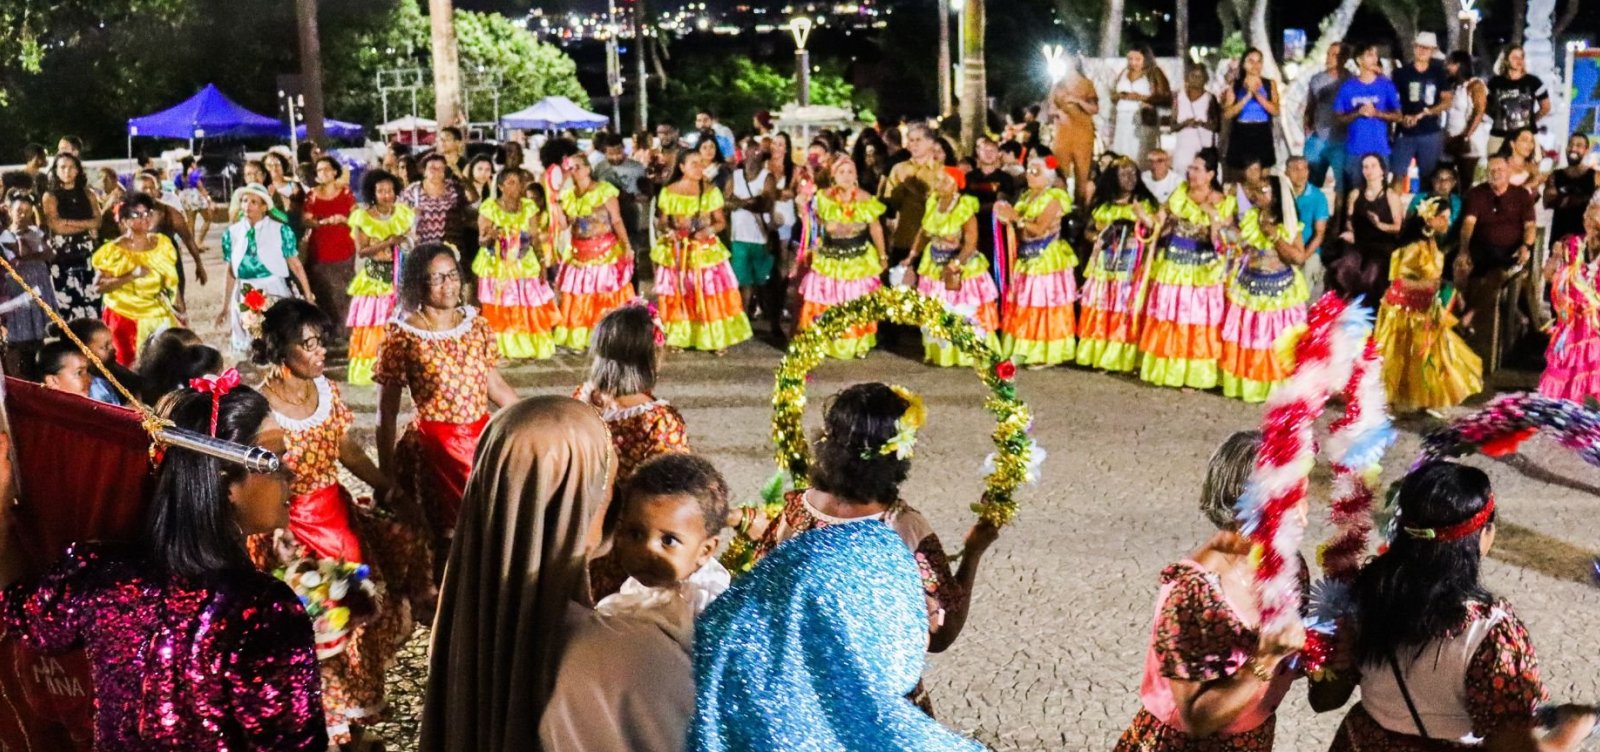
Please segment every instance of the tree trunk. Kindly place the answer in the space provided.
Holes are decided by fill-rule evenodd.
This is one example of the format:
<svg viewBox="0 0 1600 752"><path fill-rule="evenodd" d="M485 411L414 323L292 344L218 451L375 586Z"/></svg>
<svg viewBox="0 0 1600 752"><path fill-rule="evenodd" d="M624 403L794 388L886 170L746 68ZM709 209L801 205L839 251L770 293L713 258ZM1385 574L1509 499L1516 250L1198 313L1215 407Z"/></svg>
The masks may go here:
<svg viewBox="0 0 1600 752"><path fill-rule="evenodd" d="M428 0L430 17L433 75L436 95L435 110L435 119L440 127L455 125L461 112L461 84L458 52L453 13L453 0Z"/></svg>
<svg viewBox="0 0 1600 752"><path fill-rule="evenodd" d="M1175 0L1176 5L1174 15L1176 35L1175 44L1176 51L1180 61L1179 75L1182 76L1182 68L1189 63L1189 0ZM1176 86L1181 86L1181 82L1174 82Z"/></svg>
<svg viewBox="0 0 1600 752"><path fill-rule="evenodd" d="M953 96L952 81L953 76L951 55L950 24L951 9L949 0L938 0L936 4L939 16L938 23L938 35L939 43L937 59L937 80L940 108L939 113L942 117L951 113Z"/></svg>
<svg viewBox="0 0 1600 752"><path fill-rule="evenodd" d="M1280 78L1279 71L1273 48L1273 41L1267 21L1267 12L1270 0L1254 0L1249 17L1249 25L1247 37L1251 46L1257 49L1263 57L1263 76L1269 78Z"/></svg>
<svg viewBox="0 0 1600 752"><path fill-rule="evenodd" d="M1567 5L1557 22L1553 30L1552 39L1559 40L1575 20L1579 13L1581 6L1580 0L1567 0Z"/></svg>
<svg viewBox="0 0 1600 752"><path fill-rule="evenodd" d="M631 19L634 42L634 58L636 70L636 105L635 110L636 132L649 131L648 93L647 56L647 41L644 36L647 28L646 0L635 0Z"/></svg>
<svg viewBox="0 0 1600 752"><path fill-rule="evenodd" d="M307 141L325 145L325 115L323 103L322 67L320 57L320 37L317 22L318 0L296 0L297 25L301 60L301 86L304 103L302 115L307 127Z"/></svg>
<svg viewBox="0 0 1600 752"><path fill-rule="evenodd" d="M1106 0L1105 16L1102 20L1100 40L1098 54L1100 58L1113 58L1121 55L1121 35L1125 5L1124 0Z"/></svg>
<svg viewBox="0 0 1600 752"><path fill-rule="evenodd" d="M1447 35L1447 51L1451 51L1465 49L1466 41L1463 37L1463 31L1459 18L1462 7L1460 0L1441 0L1442 6L1442 11L1446 21Z"/></svg>
<svg viewBox="0 0 1600 752"><path fill-rule="evenodd" d="M987 106L985 48L986 13L985 0L966 0L961 21L963 25L962 73L963 83L960 109L961 119L961 148L967 154L974 154L977 138L986 132L987 122Z"/></svg>
<svg viewBox="0 0 1600 752"><path fill-rule="evenodd" d="M1413 8L1404 7L1391 1L1377 4L1379 10L1394 30L1400 42L1400 51L1409 49L1411 40L1414 40L1417 32L1417 11Z"/></svg>
<svg viewBox="0 0 1600 752"><path fill-rule="evenodd" d="M1524 44L1524 40L1526 26L1527 0L1512 0L1512 7L1513 23L1511 39L1511 43L1519 46Z"/></svg>

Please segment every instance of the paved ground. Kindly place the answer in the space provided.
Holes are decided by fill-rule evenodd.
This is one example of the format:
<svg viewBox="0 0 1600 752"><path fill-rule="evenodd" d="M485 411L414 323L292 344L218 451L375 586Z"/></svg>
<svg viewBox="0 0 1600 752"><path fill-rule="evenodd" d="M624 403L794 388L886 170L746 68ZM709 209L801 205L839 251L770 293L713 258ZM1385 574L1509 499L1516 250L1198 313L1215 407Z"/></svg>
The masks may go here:
<svg viewBox="0 0 1600 752"><path fill-rule="evenodd" d="M928 678L940 719L999 750L1107 750L1138 707L1137 691L1158 572L1211 534L1195 507L1206 458L1227 433L1256 425L1261 409L1212 395L1154 388L1126 378L1065 368L1019 375L1019 393L1037 413L1036 437L1050 453L1041 484L1023 494L1023 512L985 560L966 631L948 653L930 658ZM1553 698L1600 702L1600 636L1588 629L1600 615L1600 591L1588 584L1587 555L1600 548L1600 528L1590 523L1600 496L1600 474L1550 442L1534 440L1526 456L1511 462L1474 461L1489 469L1501 501L1504 534L1485 575L1491 589L1512 599L1531 630ZM979 492L989 419L981 409L982 389L970 371L932 369L897 354L877 353L865 361L827 364L816 372L811 392L818 398L858 381L886 379L924 394L931 412L905 497L928 514L950 547L956 547L971 518L966 508ZM771 375L779 354L765 344L747 343L720 360L700 353L669 356L658 393L683 410L696 449L712 458L728 476L739 499L752 498L774 468L767 439ZM420 629L392 676L395 721L383 728L394 749L411 749L427 642ZM1324 750L1341 714L1318 717L1310 712L1299 689L1287 699L1279 724L1279 750ZM583 359L565 354L551 361L506 368L506 375L522 394L566 394L580 381ZM1406 433L1390 456L1390 480L1414 458L1425 423L1405 422ZM375 396L369 387L346 390L366 436L374 424ZM220 286L214 283L193 301L203 322L215 315ZM1326 535L1319 525L1307 538L1313 542Z"/></svg>

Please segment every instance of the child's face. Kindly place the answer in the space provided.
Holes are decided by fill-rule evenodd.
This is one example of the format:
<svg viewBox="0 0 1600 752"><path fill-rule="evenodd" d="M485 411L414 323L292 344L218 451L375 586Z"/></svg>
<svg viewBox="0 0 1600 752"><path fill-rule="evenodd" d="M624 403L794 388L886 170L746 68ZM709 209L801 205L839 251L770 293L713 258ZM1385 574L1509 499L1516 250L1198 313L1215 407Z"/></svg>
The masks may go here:
<svg viewBox="0 0 1600 752"><path fill-rule="evenodd" d="M43 380L44 385L48 388L87 397L90 391L90 383L89 364L88 360L80 355L74 354L65 358L61 368L56 374L46 375Z"/></svg>
<svg viewBox="0 0 1600 752"><path fill-rule="evenodd" d="M705 517L697 500L687 495L639 496L630 500L620 521L614 544L623 570L648 587L668 587L687 579L710 559L719 544L719 538L706 529Z"/></svg>
<svg viewBox="0 0 1600 752"><path fill-rule="evenodd" d="M110 330L101 328L97 330L86 342L91 352L103 362L111 362L115 356L115 342Z"/></svg>

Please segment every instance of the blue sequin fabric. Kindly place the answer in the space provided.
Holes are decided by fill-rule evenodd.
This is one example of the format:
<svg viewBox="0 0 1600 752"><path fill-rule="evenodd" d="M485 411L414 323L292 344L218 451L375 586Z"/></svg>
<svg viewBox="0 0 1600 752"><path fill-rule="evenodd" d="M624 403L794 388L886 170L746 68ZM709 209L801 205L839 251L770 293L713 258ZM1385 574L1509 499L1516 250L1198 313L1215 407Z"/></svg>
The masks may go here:
<svg viewBox="0 0 1600 752"><path fill-rule="evenodd" d="M689 747L700 752L932 752L982 750L982 746L939 725L905 698L922 675L928 634L927 612L916 564L904 543L889 527L876 520L816 528L781 544L710 606L698 622L695 653L696 705Z"/></svg>
<svg viewBox="0 0 1600 752"><path fill-rule="evenodd" d="M223 572L197 581L155 570L137 558L105 546L73 546L57 566L37 581L13 585L0 593L0 630L35 650L48 653L84 648L91 662L96 693L95 749L99 752L227 752L253 750L324 752L328 748L311 624L299 600L285 583L252 569Z"/></svg>

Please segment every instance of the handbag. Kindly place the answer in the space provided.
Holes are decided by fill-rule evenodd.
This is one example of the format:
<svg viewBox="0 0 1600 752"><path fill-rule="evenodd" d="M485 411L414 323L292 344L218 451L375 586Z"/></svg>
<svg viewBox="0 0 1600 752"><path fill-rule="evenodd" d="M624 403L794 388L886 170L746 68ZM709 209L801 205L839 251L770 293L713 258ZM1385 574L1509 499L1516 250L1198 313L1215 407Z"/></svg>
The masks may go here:
<svg viewBox="0 0 1600 752"><path fill-rule="evenodd" d="M1399 667L1396 655L1391 648L1389 656L1389 663L1400 692L1420 736L1425 739L1431 738L1428 733Z"/></svg>

